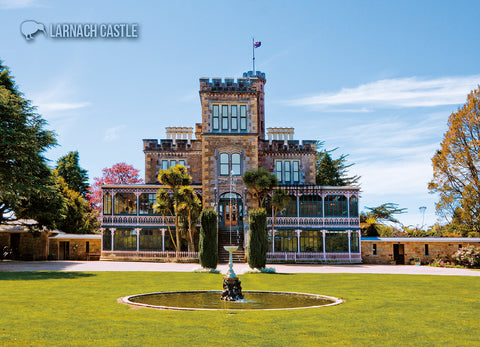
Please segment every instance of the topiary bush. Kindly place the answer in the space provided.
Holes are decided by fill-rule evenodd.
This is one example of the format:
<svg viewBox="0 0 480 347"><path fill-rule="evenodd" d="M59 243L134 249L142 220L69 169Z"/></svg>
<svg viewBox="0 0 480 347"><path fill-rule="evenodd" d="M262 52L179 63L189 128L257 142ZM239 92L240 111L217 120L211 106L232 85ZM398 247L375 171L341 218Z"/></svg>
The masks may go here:
<svg viewBox="0 0 480 347"><path fill-rule="evenodd" d="M261 269L265 268L267 256L268 240L266 232L267 224L267 215L264 208L250 211L249 220L250 227L249 234L249 238L247 248L247 262L252 269L256 268Z"/></svg>
<svg viewBox="0 0 480 347"><path fill-rule="evenodd" d="M480 267L480 249L478 249L473 246L468 246L458 250L454 255L455 262L460 265L471 268L476 268Z"/></svg>
<svg viewBox="0 0 480 347"><path fill-rule="evenodd" d="M202 211L200 215L200 221L201 225L199 243L199 257L200 263L203 268L207 268L216 269L218 262L217 230L217 214L214 210L210 208Z"/></svg>

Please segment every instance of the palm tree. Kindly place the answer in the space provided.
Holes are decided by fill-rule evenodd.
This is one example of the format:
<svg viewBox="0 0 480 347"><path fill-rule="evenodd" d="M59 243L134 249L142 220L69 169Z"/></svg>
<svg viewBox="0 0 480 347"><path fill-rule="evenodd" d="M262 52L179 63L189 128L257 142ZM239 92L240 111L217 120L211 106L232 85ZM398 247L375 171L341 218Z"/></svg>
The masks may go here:
<svg viewBox="0 0 480 347"><path fill-rule="evenodd" d="M274 244L274 232L276 217L278 212L281 211L287 207L290 200L290 197L285 190L281 189L276 189L273 194L271 198L271 203L273 210L272 229L272 236L271 245L272 253L274 250L273 248Z"/></svg>
<svg viewBox="0 0 480 347"><path fill-rule="evenodd" d="M201 202L191 186L183 186L179 189L178 194L179 202L177 208L177 212L183 216L187 218L188 241L189 247L189 251L195 251L194 234L195 224L198 218L201 211Z"/></svg>
<svg viewBox="0 0 480 347"><path fill-rule="evenodd" d="M179 196L179 191L182 186L187 186L191 184L192 177L187 173L185 166L180 165L176 165L175 167L171 167L166 170L160 170L158 176L158 181L163 185L167 187L167 191L171 195L173 202L173 209L174 221L176 232L176 251L179 252L181 251L181 237L180 233L178 207L180 201ZM157 192L157 201L159 196L159 192Z"/></svg>
<svg viewBox="0 0 480 347"><path fill-rule="evenodd" d="M165 221L166 221L166 215L174 216L173 207L173 201L170 195L167 191L163 189L159 189L157 192L157 197L156 202L153 206L156 212L160 213L163 217ZM171 230L170 223L166 222L169 234L173 245L177 249L176 243Z"/></svg>

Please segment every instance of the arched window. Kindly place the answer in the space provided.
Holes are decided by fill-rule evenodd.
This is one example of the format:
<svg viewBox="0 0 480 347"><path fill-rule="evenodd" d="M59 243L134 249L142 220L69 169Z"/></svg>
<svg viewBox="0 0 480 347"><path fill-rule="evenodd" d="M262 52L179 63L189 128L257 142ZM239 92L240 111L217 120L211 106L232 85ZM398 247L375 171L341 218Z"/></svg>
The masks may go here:
<svg viewBox="0 0 480 347"><path fill-rule="evenodd" d="M225 175L229 175L229 155L225 153L221 153L223 154L220 154L220 175L224 176Z"/></svg>
<svg viewBox="0 0 480 347"><path fill-rule="evenodd" d="M231 169L233 173L233 175L238 176L241 174L241 167L240 158L240 154L236 153L235 153L231 155Z"/></svg>
<svg viewBox="0 0 480 347"><path fill-rule="evenodd" d="M238 153L229 154L225 153L221 153L219 157L219 165L220 175L222 176L226 176L230 175L231 171L233 176L240 176L241 174L241 155Z"/></svg>

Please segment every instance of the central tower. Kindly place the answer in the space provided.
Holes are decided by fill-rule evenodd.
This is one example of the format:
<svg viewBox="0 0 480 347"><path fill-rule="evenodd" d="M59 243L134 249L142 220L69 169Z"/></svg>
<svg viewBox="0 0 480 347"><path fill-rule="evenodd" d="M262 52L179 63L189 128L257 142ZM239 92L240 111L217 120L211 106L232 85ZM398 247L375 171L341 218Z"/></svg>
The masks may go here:
<svg viewBox="0 0 480 347"><path fill-rule="evenodd" d="M266 81L264 73L249 71L235 81L233 78L218 79L200 78L200 92L199 90L202 110L202 123L196 125L196 136L202 138L202 186L204 206L219 206L219 214L228 219L238 218L237 224L243 216L243 210L231 211L221 211L219 203L230 193L234 193L235 199L241 200L243 207L251 208L254 201L247 197L241 177L246 170L258 169L259 158L259 140L263 140L265 136L264 87Z"/></svg>

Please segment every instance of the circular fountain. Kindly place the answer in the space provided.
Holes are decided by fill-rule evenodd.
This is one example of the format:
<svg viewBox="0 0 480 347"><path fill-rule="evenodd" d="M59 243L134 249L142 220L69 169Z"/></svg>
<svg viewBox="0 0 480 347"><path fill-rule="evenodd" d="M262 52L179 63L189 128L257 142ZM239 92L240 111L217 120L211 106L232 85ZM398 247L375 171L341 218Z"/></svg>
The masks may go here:
<svg viewBox="0 0 480 347"><path fill-rule="evenodd" d="M150 308L174 310L277 310L294 309L313 308L337 305L343 303L343 300L333 297L321 295L304 293L286 292L246 291L242 292L241 283L233 270L233 263L232 254L239 246L226 246L224 247L229 253L229 269L223 281L223 291L179 291L141 294L121 298L121 302L126 304Z"/></svg>

